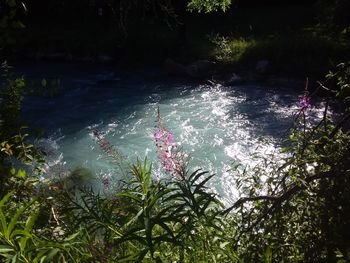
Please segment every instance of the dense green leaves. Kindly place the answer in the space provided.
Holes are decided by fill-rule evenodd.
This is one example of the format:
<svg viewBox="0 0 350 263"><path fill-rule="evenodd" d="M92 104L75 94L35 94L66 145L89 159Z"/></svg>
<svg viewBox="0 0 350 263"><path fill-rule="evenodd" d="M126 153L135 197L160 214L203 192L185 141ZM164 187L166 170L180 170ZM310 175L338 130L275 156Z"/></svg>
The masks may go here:
<svg viewBox="0 0 350 263"><path fill-rule="evenodd" d="M10 203L13 193L9 193L1 199L0 204L0 259L4 260L4 262L24 262L28 263L43 262L58 262L62 260L70 258L70 262L81 262L79 257L82 255L83 251L79 246L83 243L77 240L79 233L60 241L55 241L41 237L36 234L36 222L39 215L39 205L36 199L33 199L26 203Z"/></svg>
<svg viewBox="0 0 350 263"><path fill-rule="evenodd" d="M73 229L82 225L93 236L100 235L99 241L92 239L95 248L97 243L104 244L95 253L98 257L106 259L116 259L124 261L157 260L165 260L170 257L174 259L181 258L181 254L196 242L198 246L202 246L200 235L208 234L209 229L221 232L218 215L219 203L214 195L206 192L205 184L211 177L203 178L207 173L198 171L188 175L184 174L181 180L158 182L153 179L151 167L145 161L132 166L131 173L132 179L121 190L115 198L98 196L86 190L78 196L67 195L72 208L62 207L62 213L70 212ZM108 251L109 245L117 249L108 252L105 257L99 251ZM213 251L207 251L202 256L208 258ZM208 229L203 228L204 221Z"/></svg>
<svg viewBox="0 0 350 263"><path fill-rule="evenodd" d="M205 12L207 13L220 10L225 11L228 9L232 2L232 0L191 0L188 4L188 6L189 10L201 12Z"/></svg>

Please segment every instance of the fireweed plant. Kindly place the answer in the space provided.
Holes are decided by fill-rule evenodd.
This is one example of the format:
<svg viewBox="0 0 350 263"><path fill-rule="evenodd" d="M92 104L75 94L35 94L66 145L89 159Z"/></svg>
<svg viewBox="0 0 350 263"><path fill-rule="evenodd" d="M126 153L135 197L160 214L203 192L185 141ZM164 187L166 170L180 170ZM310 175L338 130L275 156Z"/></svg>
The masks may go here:
<svg viewBox="0 0 350 263"><path fill-rule="evenodd" d="M312 107L311 102L311 97L308 88L309 83L309 79L307 77L306 82L305 89L303 95L299 96L298 106L299 106L301 111L299 112L302 112L307 109L310 109Z"/></svg>
<svg viewBox="0 0 350 263"><path fill-rule="evenodd" d="M96 129L95 128L92 132L93 139L95 140L101 150L110 162L115 166L122 177L123 178L120 178L124 180L128 178L128 174L129 166L126 161L126 159L118 149L105 138L105 134L102 132ZM109 176L105 175L102 175L100 179L101 179L102 186L107 190L108 189L112 189L112 183ZM117 186L114 190L115 190L120 186Z"/></svg>
<svg viewBox="0 0 350 263"><path fill-rule="evenodd" d="M178 146L174 141L174 136L172 132L166 130L164 123L161 119L159 105L157 108L157 124L156 129L154 133L154 138L160 160L163 167L166 173L174 175L178 179L180 179L182 173L185 168L185 155L179 151Z"/></svg>
<svg viewBox="0 0 350 263"><path fill-rule="evenodd" d="M252 173L243 169L231 169L241 197L229 207L223 207L218 196L209 192L206 186L212 175L199 170L192 172L177 154L178 148L174 141L172 133L167 130L161 120L158 109L157 125L154 138L164 176L175 180L156 180L152 167L145 161L130 165L127 171L128 179L111 195L103 195L84 187L76 191L62 187L42 189L41 193L31 196L24 193L20 199L15 188L0 196L0 262L200 262L349 262L350 244L350 173L349 94L350 64L343 63L329 74L324 82L320 82L316 91L303 94L294 125L282 151L288 153L279 163L271 156L262 156L262 162L255 167ZM325 100L323 118L319 121L304 118L311 105L311 97L322 91ZM102 133L94 132L96 141L106 156L111 159L117 151L105 138ZM16 170L10 177L25 182L31 178ZM4 158L12 153L4 142L1 153ZM336 106L338 110L335 119L329 111ZM20 190L30 192L29 186ZM11 144L9 148L14 150L15 144Z"/></svg>
<svg viewBox="0 0 350 263"><path fill-rule="evenodd" d="M304 93L300 98L299 96L299 106L303 109L307 109L311 108L311 99L309 95L309 93L306 89Z"/></svg>
<svg viewBox="0 0 350 263"><path fill-rule="evenodd" d="M111 161L113 163L117 165L119 165L123 162L123 158L121 154L109 141L105 139L104 134L96 129L93 130L93 135L96 141L100 148L106 155Z"/></svg>

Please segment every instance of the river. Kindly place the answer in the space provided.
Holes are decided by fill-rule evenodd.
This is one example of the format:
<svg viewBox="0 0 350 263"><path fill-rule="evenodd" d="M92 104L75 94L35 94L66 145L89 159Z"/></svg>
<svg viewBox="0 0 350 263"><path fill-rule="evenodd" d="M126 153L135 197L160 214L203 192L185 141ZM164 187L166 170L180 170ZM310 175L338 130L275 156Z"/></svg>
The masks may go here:
<svg viewBox="0 0 350 263"><path fill-rule="evenodd" d="M59 78L63 90L52 96L31 96L25 100L24 111L32 126L42 128L46 133L45 139L37 139L36 143L46 150L48 163L51 168L59 165L65 172L78 167L86 167L99 177L107 178L113 182L119 179L118 168L106 158L105 153L96 142L92 131L98 130L105 140L109 141L124 157L130 163L146 157L149 163L153 163L155 177L169 177L161 167L153 136L155 130L157 115L156 111L159 106L162 119L167 129L172 132L179 149L190 156L189 171L201 168L217 175L210 181L210 187L226 200L232 200L236 197L235 178L230 170L234 164L251 167L257 162L251 157L255 152L263 156L277 152L281 144L293 122L293 115L298 109L297 101L300 94L290 88L265 86L259 84L228 86L201 83L189 80L169 78L158 69L125 70L97 65L69 64L29 63L18 66L17 71L38 83L40 79L46 78L48 84L53 79ZM323 113L316 107L311 114L318 116Z"/></svg>

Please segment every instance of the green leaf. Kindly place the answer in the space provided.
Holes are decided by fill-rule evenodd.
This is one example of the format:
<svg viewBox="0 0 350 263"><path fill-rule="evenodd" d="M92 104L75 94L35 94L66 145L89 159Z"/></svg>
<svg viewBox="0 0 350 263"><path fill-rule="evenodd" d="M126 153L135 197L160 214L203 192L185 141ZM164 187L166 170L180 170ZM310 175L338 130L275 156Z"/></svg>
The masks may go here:
<svg viewBox="0 0 350 263"><path fill-rule="evenodd" d="M44 89L47 85L47 82L45 78L41 80L41 85Z"/></svg>
<svg viewBox="0 0 350 263"><path fill-rule="evenodd" d="M195 189L194 194L199 192L205 185L214 175L211 175L209 176L200 183L197 185L196 185Z"/></svg>
<svg viewBox="0 0 350 263"><path fill-rule="evenodd" d="M200 169L197 170L190 175L189 180L191 183L192 184L193 184L202 176L208 173L208 172L205 171L201 172L200 173Z"/></svg>
<svg viewBox="0 0 350 263"><path fill-rule="evenodd" d="M14 251L14 249L9 246L4 245L0 245L0 254L2 254L12 251Z"/></svg>
<svg viewBox="0 0 350 263"><path fill-rule="evenodd" d="M16 254L12 259L12 263L17 263L18 262L17 259L18 258L18 254Z"/></svg>
<svg viewBox="0 0 350 263"><path fill-rule="evenodd" d="M142 208L136 215L125 224L124 223L124 228L126 228L138 221L142 214L143 214L144 210Z"/></svg>
<svg viewBox="0 0 350 263"><path fill-rule="evenodd" d="M22 179L24 179L26 176L26 171L22 169L20 169L19 171L18 169L17 176L18 177Z"/></svg>
<svg viewBox="0 0 350 263"><path fill-rule="evenodd" d="M230 243L226 241L227 242L224 242L220 243L220 248L223 249Z"/></svg>
<svg viewBox="0 0 350 263"><path fill-rule="evenodd" d="M132 193L124 192L120 192L122 193L118 193L117 196L120 197L126 197L131 199L137 202L142 202L141 198L137 197L137 195L135 194L141 195L138 193Z"/></svg>
<svg viewBox="0 0 350 263"><path fill-rule="evenodd" d="M13 166L10 170L11 175L15 175L16 174L16 170Z"/></svg>
<svg viewBox="0 0 350 263"><path fill-rule="evenodd" d="M75 233L71 235L65 239L63 240L66 242L68 242L74 240L80 233L81 232L76 232L78 233Z"/></svg>
<svg viewBox="0 0 350 263"><path fill-rule="evenodd" d="M42 261L43 263L47 263L54 262L52 260L57 254L60 250L57 248L55 248L51 250L49 254L45 257L44 261Z"/></svg>
<svg viewBox="0 0 350 263"><path fill-rule="evenodd" d="M11 239L10 238L12 231L17 223L18 223L19 217L23 215L24 211L30 207L35 201L35 199L33 199L25 204L17 210L15 214L12 218L9 225L8 224L8 228L5 234L5 237L9 239Z"/></svg>
<svg viewBox="0 0 350 263"><path fill-rule="evenodd" d="M8 231L6 218L4 214L3 213L2 208L5 203L6 203L9 198L13 193L14 192L10 192L4 196L0 202L0 217L1 225L1 229L0 229L3 234L4 234Z"/></svg>

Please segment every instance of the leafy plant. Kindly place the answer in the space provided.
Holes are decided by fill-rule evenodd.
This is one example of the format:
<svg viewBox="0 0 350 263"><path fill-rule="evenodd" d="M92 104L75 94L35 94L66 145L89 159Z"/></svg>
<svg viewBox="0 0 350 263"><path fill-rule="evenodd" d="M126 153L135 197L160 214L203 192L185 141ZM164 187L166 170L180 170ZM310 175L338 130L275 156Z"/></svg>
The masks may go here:
<svg viewBox="0 0 350 263"><path fill-rule="evenodd" d="M1 66L1 70L5 79L0 88L0 134L1 138L0 145L0 182L3 186L0 190L0 197L4 196L8 191L15 190L23 196L32 193L29 186L34 184L35 178L30 178L26 176L27 173L31 174L42 174L41 166L43 165L44 161L41 151L28 142L29 133L27 128L23 124L21 117L22 104L24 97L30 91L23 77L14 77L11 73L11 69L5 61ZM26 166L27 170L21 173L21 176L15 176L15 174L13 166L16 162Z"/></svg>
<svg viewBox="0 0 350 263"><path fill-rule="evenodd" d="M236 241L240 242L240 246L236 246L240 256L248 260L258 260L262 257L271 261L279 261L287 259L293 262L299 261L308 262L328 262L336 260L336 251L346 254L350 250L348 238L350 234L345 224L349 219L349 203L350 189L348 185L350 178L349 169L350 137L348 126L349 114L346 109L340 117L332 118L329 112L330 100L325 103L324 111L322 120L316 123L309 123L306 119L310 102L308 98L308 108L302 105L299 113L296 118L296 124L283 151L288 154L282 161L280 165L276 161L266 162L255 169L251 176L243 170L243 174L236 174L240 178L244 178L244 182L236 180L241 190L241 197L228 211L234 210L239 216L234 219L237 225L239 233L236 237ZM346 96L341 95L348 90L348 73L343 71L333 75L337 84L336 89L326 88L324 83L319 83L319 89L324 90L331 96L335 95L338 103L342 103L343 109L347 107ZM268 179L261 181L262 176Z"/></svg>
<svg viewBox="0 0 350 263"><path fill-rule="evenodd" d="M188 6L189 10L193 11L204 12L208 13L211 12L220 10L225 11L228 9L232 2L232 0L215 0L211 1L201 0L191 0L190 2L189 0Z"/></svg>
<svg viewBox="0 0 350 263"><path fill-rule="evenodd" d="M10 202L10 198L13 193L10 192L1 199L0 204L0 259L4 260L4 262L23 262L27 263L46 262L65 262L69 259L70 262L81 262L80 258L84 253L79 246L83 243L77 240L78 236L81 237L79 232L60 241L53 241L40 237L34 232L38 232L34 227L39 214L39 205L36 199L33 199L23 204Z"/></svg>

